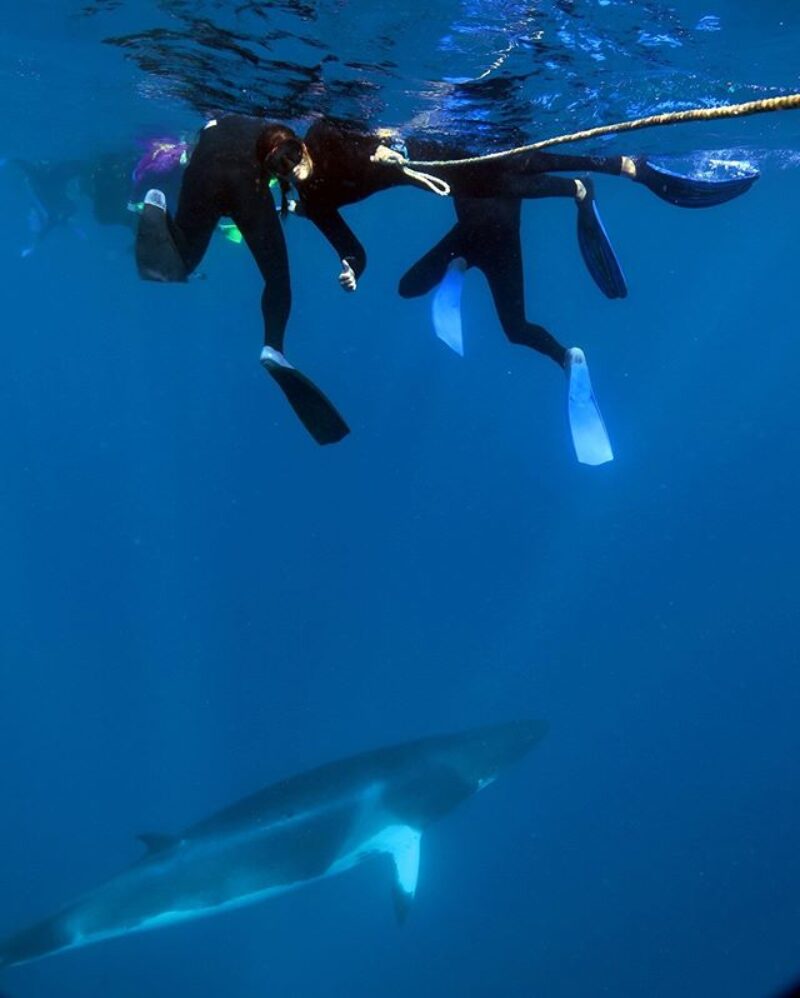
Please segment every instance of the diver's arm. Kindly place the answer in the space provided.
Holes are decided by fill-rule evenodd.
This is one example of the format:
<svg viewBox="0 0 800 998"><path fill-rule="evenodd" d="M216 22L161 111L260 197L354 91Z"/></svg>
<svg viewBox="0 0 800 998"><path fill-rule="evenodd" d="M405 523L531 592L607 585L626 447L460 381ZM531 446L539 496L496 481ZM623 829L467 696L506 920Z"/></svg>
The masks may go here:
<svg viewBox="0 0 800 998"><path fill-rule="evenodd" d="M339 279L347 290L355 290L355 283L366 268L366 254L362 245L336 209L329 209L321 211L311 209L308 205L304 205L306 217L311 220L336 251L345 268ZM352 287L345 277L349 268L352 272Z"/></svg>

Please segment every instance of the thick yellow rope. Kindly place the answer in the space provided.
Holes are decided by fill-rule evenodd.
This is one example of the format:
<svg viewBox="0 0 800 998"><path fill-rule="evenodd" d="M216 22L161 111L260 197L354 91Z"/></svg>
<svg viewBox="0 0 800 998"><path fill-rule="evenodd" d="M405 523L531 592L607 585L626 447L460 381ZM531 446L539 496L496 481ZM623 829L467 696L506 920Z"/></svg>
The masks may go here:
<svg viewBox="0 0 800 998"><path fill-rule="evenodd" d="M431 161L404 160L399 155L393 159L387 158L383 161L404 167L423 168L465 165L486 161L496 160L556 145L594 138L599 136L694 121L706 121L785 110L800 109L800 92L787 95L742 103L708 108L698 108L649 116L629 121L600 126L543 140L538 142L508 150L464 159Z"/></svg>

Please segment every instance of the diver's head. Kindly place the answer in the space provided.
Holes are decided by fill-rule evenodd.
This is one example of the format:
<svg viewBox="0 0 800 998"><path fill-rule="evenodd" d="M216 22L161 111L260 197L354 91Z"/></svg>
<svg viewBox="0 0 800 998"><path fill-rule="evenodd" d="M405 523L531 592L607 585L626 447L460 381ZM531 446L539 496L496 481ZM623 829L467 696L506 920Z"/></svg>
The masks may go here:
<svg viewBox="0 0 800 998"><path fill-rule="evenodd" d="M305 145L292 130L282 126L271 126L266 129L259 141L259 156L266 171L286 183L302 182L310 177L313 169L313 163Z"/></svg>
<svg viewBox="0 0 800 998"><path fill-rule="evenodd" d="M305 181L310 177L313 167L311 158L305 145L301 140L294 138L281 143L266 160L267 169L280 179L292 183Z"/></svg>

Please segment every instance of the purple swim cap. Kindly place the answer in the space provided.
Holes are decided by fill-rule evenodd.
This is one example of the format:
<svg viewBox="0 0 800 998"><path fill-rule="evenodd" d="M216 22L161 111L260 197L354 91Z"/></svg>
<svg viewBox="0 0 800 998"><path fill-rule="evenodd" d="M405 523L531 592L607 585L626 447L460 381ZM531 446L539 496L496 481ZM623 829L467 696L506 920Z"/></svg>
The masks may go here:
<svg viewBox="0 0 800 998"><path fill-rule="evenodd" d="M169 172L185 163L189 148L188 143L169 138L158 138L147 141L146 150L135 166L132 176L133 182L138 183L149 174L163 174Z"/></svg>

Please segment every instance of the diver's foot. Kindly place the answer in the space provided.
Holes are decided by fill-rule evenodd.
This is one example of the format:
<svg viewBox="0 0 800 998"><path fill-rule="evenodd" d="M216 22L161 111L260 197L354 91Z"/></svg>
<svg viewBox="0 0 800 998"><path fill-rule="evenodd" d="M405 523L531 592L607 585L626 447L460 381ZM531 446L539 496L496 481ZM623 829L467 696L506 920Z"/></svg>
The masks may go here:
<svg viewBox="0 0 800 998"><path fill-rule="evenodd" d="M587 177L575 182L581 186L576 196L578 209L577 230L579 247L587 269L595 282L604 295L610 299L625 298L627 294L627 285L620 265L602 221L594 197L594 187L591 179Z"/></svg>
<svg viewBox="0 0 800 998"><path fill-rule="evenodd" d="M157 189L150 189L146 194L143 203L145 205L151 205L159 209L163 212L166 212L166 198L163 192Z"/></svg>
<svg viewBox="0 0 800 998"><path fill-rule="evenodd" d="M260 361L267 373L273 378L300 420L318 444L324 445L337 442L349 433L349 428L334 406L321 391L286 359L283 353L266 345L262 350Z"/></svg>
<svg viewBox="0 0 800 998"><path fill-rule="evenodd" d="M760 175L756 169L733 177L712 180L690 177L673 172L663 167L658 167L640 156L629 160L632 165L632 173L625 169L625 161L629 157L623 157L623 172L645 186L661 199L679 207L692 208L713 207L727 202L747 192Z"/></svg>
<svg viewBox="0 0 800 998"><path fill-rule="evenodd" d="M613 461L613 453L603 419L592 389L588 366L584 353L580 348L574 347L567 350L565 368L568 379L568 413L571 433L577 459L581 463L594 466Z"/></svg>
<svg viewBox="0 0 800 998"><path fill-rule="evenodd" d="M136 236L135 252L138 271L141 279L162 282L184 282L187 278L186 266L172 238L166 211L166 197L160 190L152 189L145 196Z"/></svg>
<svg viewBox="0 0 800 998"><path fill-rule="evenodd" d="M290 363L280 351L268 346L264 346L260 358L260 362L269 373L276 367L290 368L294 369Z"/></svg>

